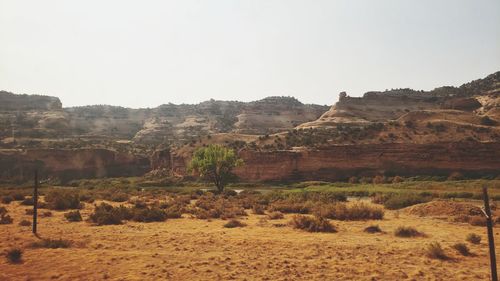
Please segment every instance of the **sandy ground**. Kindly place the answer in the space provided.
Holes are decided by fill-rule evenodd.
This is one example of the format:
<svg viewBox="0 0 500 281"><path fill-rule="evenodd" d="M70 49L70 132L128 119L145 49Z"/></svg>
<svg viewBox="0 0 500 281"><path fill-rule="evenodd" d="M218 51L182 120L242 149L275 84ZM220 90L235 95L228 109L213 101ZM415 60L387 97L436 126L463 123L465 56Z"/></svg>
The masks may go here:
<svg viewBox="0 0 500 281"><path fill-rule="evenodd" d="M0 260L0 280L212 280L489 280L489 267L488 250L484 228L435 219L415 217L387 211L385 220L374 222L334 222L338 229L338 233L308 233L285 226L277 227L272 224L286 224L290 216L284 219L262 222L263 216L251 215L243 220L248 227L232 229L223 228L224 220L207 221L189 218L173 219L160 223L140 223L130 222L117 226L93 226L86 222L69 223L64 220L63 212L53 212L53 217L40 218L39 233L42 238L67 239L74 241L74 246L67 249L32 249L29 244L38 239L31 234L31 228L19 226L19 220L31 218L24 214L26 207L14 202L6 206L15 221L10 225L0 225L0 252L12 247L21 247L24 251L22 264L11 264L2 256ZM466 235L472 232L482 235L481 245L468 244L474 256L466 257L458 255L451 247L454 243L465 242ZM425 256L424 247L432 241L440 242L452 259L446 261L432 260ZM426 238L399 238L394 236L393 230L400 225L413 226L427 234ZM379 225L386 232L381 234L365 234L362 229L374 223ZM82 213L85 220L93 208L89 203ZM497 245L500 244L499 228L495 229Z"/></svg>

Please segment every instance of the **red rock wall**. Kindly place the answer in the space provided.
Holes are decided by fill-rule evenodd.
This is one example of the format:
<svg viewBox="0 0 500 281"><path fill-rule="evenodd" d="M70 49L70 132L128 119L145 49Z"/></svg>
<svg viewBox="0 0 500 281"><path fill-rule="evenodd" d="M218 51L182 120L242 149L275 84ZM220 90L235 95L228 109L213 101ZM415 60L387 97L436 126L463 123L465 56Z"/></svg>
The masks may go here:
<svg viewBox="0 0 500 281"><path fill-rule="evenodd" d="M57 178L64 182L74 179L83 178L133 176L141 175L147 172L150 168L149 159L133 155L105 149L31 149L27 150L20 150L0 151L0 179L6 181L15 181L22 182L31 179L33 171L37 166L42 178Z"/></svg>
<svg viewBox="0 0 500 281"><path fill-rule="evenodd" d="M234 170L235 174L243 181L311 180L344 180L352 176L397 175L404 176L427 175L439 175L446 176L454 172L460 172L466 175L474 176L491 175L500 175L500 143L480 143L471 142L467 143L408 144L345 145L341 146L333 146L327 149L321 150L259 152L251 151L241 151L240 156L245 161L245 165ZM185 169L189 159L179 157L174 154L171 159L169 167L176 173L185 174Z"/></svg>

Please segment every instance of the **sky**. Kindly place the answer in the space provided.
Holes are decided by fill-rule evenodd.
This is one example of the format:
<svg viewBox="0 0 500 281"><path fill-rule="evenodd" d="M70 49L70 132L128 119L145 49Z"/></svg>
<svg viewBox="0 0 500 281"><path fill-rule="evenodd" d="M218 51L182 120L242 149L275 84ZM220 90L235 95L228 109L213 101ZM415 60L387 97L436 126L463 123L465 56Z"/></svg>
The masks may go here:
<svg viewBox="0 0 500 281"><path fill-rule="evenodd" d="M78 1L56 0L0 0L0 89L18 93L50 95L60 97L64 107L93 104L110 104L136 108L157 106L166 103L196 103L210 99L250 101L270 96L294 96L303 102L330 105L338 101L338 92L345 91L351 96L359 96L368 91L395 88L432 89L443 85L457 86L500 70L500 0L313 0L135 0L92 0Z"/></svg>

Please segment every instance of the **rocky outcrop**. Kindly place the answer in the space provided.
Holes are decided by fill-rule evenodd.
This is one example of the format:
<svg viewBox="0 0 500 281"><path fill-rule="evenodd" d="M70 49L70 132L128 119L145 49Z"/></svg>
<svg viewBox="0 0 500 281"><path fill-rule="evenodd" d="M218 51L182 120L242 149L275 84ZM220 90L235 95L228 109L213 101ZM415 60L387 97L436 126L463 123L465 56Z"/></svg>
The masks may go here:
<svg viewBox="0 0 500 281"><path fill-rule="evenodd" d="M103 149L28 149L26 150L0 150L0 180L10 182L25 182L32 179L33 171L38 168L41 177L54 179L63 183L73 179L130 176L139 176L149 171L150 167L149 159L140 156Z"/></svg>
<svg viewBox="0 0 500 281"><path fill-rule="evenodd" d="M46 96L38 95L18 95L8 92L4 91L0 91L0 111L25 111L38 110L43 111L60 110L62 109L62 105L59 99L55 97Z"/></svg>
<svg viewBox="0 0 500 281"><path fill-rule="evenodd" d="M233 171L243 181L274 181L323 180L327 181L346 180L352 176L360 177L380 175L393 176L397 175L406 176L426 175L435 176L448 176L452 173L459 172L467 176L500 176L500 143L459 142L461 143L402 144L339 145L318 150L304 149L277 151L256 151L242 150L239 154L246 164ZM182 157L174 153L157 152L152 164L156 169L167 168L178 174L186 174L186 167L190 157Z"/></svg>

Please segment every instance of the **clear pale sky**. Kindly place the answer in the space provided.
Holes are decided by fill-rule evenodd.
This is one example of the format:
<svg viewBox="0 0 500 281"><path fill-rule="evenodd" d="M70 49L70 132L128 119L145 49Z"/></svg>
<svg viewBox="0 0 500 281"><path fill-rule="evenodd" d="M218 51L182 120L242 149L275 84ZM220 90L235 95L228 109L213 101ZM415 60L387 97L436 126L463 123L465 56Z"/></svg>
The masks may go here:
<svg viewBox="0 0 500 281"><path fill-rule="evenodd" d="M69 1L65 0L0 0L0 89L19 93L52 95L60 97L64 106L95 104L109 104L133 107L152 107L165 103L196 103L210 99L251 101L272 95L291 95L306 103L331 104L337 101L339 91L347 91L350 96L361 96L365 91L404 87L427 90L444 85L458 85L500 70L500 1L496 0L342 0L209 0L148 1L102 0Z"/></svg>

